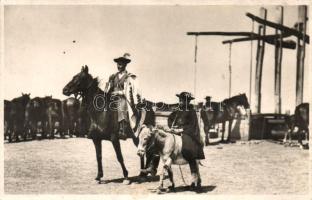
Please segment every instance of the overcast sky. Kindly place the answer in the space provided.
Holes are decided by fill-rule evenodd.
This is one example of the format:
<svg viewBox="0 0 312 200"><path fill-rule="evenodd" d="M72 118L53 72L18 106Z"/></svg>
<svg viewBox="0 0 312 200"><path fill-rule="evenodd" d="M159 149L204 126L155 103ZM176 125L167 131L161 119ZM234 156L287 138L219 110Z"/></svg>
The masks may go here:
<svg viewBox="0 0 312 200"><path fill-rule="evenodd" d="M185 34L189 31L252 31L252 21L244 15L248 12L258 15L261 7L233 6L129 6L87 5L75 6L71 5L63 6L20 6L5 6L5 16L4 20L5 36L4 96L5 100L19 96L23 92L31 93L31 97L50 95L62 99L66 98L62 93L62 89L73 76L80 71L82 65L88 65L91 74L105 80L117 70L113 59L127 52L131 54L132 61L127 69L138 76L143 95L146 99L171 103L177 101L175 94L185 90L194 93L194 38ZM198 38L198 57L196 81L196 102L203 101L204 96L211 95L214 101L219 101L228 97L228 45L223 45L221 41L235 37L205 36ZM233 74L232 94L249 93L250 42L233 44L232 60ZM282 78L282 113L287 109L294 109L295 102L296 50L284 50L283 55ZM266 44L263 77L263 112L274 112L274 47ZM284 25L293 27L298 17L297 6L285 7ZM270 6L268 10L268 19L273 20L278 16L277 8ZM307 93L308 73L305 73L305 102L308 98ZM255 68L256 42L253 42L253 64ZM309 46L307 46L306 71L308 63ZM268 33L273 33L273 29L267 29ZM258 23L255 23L255 31Z"/></svg>

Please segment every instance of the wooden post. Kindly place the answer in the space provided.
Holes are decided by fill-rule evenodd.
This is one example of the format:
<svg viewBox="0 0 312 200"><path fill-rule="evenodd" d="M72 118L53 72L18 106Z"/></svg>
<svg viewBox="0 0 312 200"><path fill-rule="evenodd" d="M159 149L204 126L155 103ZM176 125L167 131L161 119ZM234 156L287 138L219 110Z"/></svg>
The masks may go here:
<svg viewBox="0 0 312 200"><path fill-rule="evenodd" d="M255 103L256 113L261 113L261 93L262 75L263 63L265 47L265 41L263 40L258 40L257 47L256 67L255 84L255 91L256 99ZM262 36L265 36L266 32L266 25L262 25L264 26L259 26L258 34ZM265 19L266 21L267 15L267 10L263 8L261 8L261 17Z"/></svg>
<svg viewBox="0 0 312 200"><path fill-rule="evenodd" d="M232 72L231 57L232 47L232 43L229 43L229 99L231 96L231 92L232 78Z"/></svg>
<svg viewBox="0 0 312 200"><path fill-rule="evenodd" d="M303 97L304 79L304 69L305 49L305 40L303 39L298 38L297 41L297 47L298 45L297 52L297 65L296 84L296 105L300 105L303 101ZM299 6L298 15L297 31L302 32L305 37L306 31L307 11L307 6Z"/></svg>
<svg viewBox="0 0 312 200"><path fill-rule="evenodd" d="M282 57L282 50L283 50L281 46L278 42L279 41L277 40L282 41L283 37L282 36L278 39L276 39L275 52L275 80L274 87L275 105L275 113L281 114L281 75ZM280 6L279 7L281 14L280 19L278 19L278 23L282 24L283 26L283 8L284 7ZM278 34L282 35L282 31L281 31L277 29L276 28L275 33Z"/></svg>

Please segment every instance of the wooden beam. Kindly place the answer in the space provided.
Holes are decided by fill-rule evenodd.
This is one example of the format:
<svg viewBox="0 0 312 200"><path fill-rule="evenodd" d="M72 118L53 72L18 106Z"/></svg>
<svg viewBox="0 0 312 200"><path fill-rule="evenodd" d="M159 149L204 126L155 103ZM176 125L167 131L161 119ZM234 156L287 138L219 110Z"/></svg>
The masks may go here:
<svg viewBox="0 0 312 200"><path fill-rule="evenodd" d="M282 59L283 49L278 41L278 39L276 39L275 48L275 76L274 87L275 105L275 113L281 114L281 78L282 72L281 74L282 66ZM280 23L282 27L283 24L284 10L282 6L279 7L280 11L280 14L281 16L278 23ZM275 31L276 36L278 34L282 35L283 33L280 29L276 28ZM281 35L279 40L282 40L282 36Z"/></svg>
<svg viewBox="0 0 312 200"><path fill-rule="evenodd" d="M302 40L298 38L297 58L297 62L296 81L296 105L303 103L303 98L304 80L304 70L305 50L305 43L303 38ZM305 37L306 32L307 12L307 6L299 6L298 13L298 24L297 28L299 32L301 32Z"/></svg>
<svg viewBox="0 0 312 200"><path fill-rule="evenodd" d="M276 39L281 37L281 35L270 35L264 36L258 35L254 37L238 38L230 40L226 40L221 43L225 44L230 43L242 42L254 40L263 40L269 44L275 45ZM281 45L283 48L292 49L296 49L296 42L292 40L283 40ZM282 37L287 37L291 35L289 35L282 35ZM281 42L279 41L278 41L279 43Z"/></svg>
<svg viewBox="0 0 312 200"><path fill-rule="evenodd" d="M254 33L250 32L187 32L187 35L200 36L251 36L249 37L253 36L257 36Z"/></svg>
<svg viewBox="0 0 312 200"><path fill-rule="evenodd" d="M256 99L255 103L256 113L261 113L261 100L262 96L261 92L262 84L262 78L263 64L265 49L265 41L260 39L258 39L257 46L256 63L255 82L255 95ZM258 27L258 34L263 37L265 37L266 31L266 27L264 24L262 27L262 25ZM267 10L263 8L261 8L260 12L262 17L266 20L267 16Z"/></svg>
<svg viewBox="0 0 312 200"><path fill-rule="evenodd" d="M266 20L265 20L254 15L250 13L247 13L246 16L254 20L259 23L264 24L271 27L279 30L284 32L286 34L290 34L295 36L301 39L305 39L303 40L307 43L309 43L309 37L308 35L304 35L303 33L298 31L298 30L276 23Z"/></svg>

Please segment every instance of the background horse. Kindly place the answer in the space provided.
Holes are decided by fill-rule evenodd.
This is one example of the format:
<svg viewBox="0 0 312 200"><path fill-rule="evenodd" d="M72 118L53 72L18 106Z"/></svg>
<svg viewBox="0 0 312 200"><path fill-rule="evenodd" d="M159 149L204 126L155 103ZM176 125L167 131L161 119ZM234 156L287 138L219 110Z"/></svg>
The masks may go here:
<svg viewBox="0 0 312 200"><path fill-rule="evenodd" d="M62 101L62 105L63 115L64 116L63 121L64 127L64 131L68 133L69 137L72 137L73 134L78 135L78 125L79 115L80 103L78 99L71 97Z"/></svg>
<svg viewBox="0 0 312 200"><path fill-rule="evenodd" d="M29 133L32 137L32 139L36 139L37 133L41 132L42 133L41 138L46 138L47 132L47 125L48 121L47 112L47 105L48 101L53 98L51 96L48 96L44 97L36 97L32 99L27 103L25 111L25 129L26 133ZM41 129L41 131L38 130Z"/></svg>
<svg viewBox="0 0 312 200"><path fill-rule="evenodd" d="M217 123L222 123L222 131L221 142L225 142L224 141L225 124L227 120L229 122L228 131L228 137L226 141L230 143L231 137L231 135L232 127L234 119L240 116L245 115L244 109L248 109L250 106L248 102L247 98L245 94L239 94L241 95L234 96L225 100L221 102L211 102L211 106L210 108L206 105L201 111L201 117L204 123L204 128L206 135L206 146L209 142L209 138L208 140L209 134L209 130L211 126L216 124Z"/></svg>
<svg viewBox="0 0 312 200"><path fill-rule="evenodd" d="M77 94L81 95L82 99L82 105L87 111L90 118L90 125L88 133L88 137L93 140L95 146L97 162L98 166L98 172L95 180L101 181L102 176L103 178L102 159L102 140L108 140L112 142L117 158L121 166L123 172L124 180L125 185L130 183L128 176L128 172L125 166L118 136L119 126L117 119L117 111L110 108L111 101L110 94L104 92L98 87L99 83L97 78L93 78L88 72L88 66L83 66L81 72L74 76L70 82L63 88L63 94L67 96L72 94L77 95ZM133 141L135 145L138 145L138 138L132 137ZM141 169L144 169L144 158L141 158ZM155 115L153 111L146 111L146 115ZM153 124L153 122L147 122L145 119L144 123ZM146 119L150 119L152 117L146 117ZM155 116L153 119L155 120Z"/></svg>
<svg viewBox="0 0 312 200"><path fill-rule="evenodd" d="M4 101L4 140L5 140L7 136L10 143L12 141L11 136L12 127L9 126L9 121L11 106L11 101L5 100Z"/></svg>
<svg viewBox="0 0 312 200"><path fill-rule="evenodd" d="M58 133L61 137L63 134L63 119L62 106L62 102L59 100L51 97L51 98L47 100L47 106L46 115L47 113L48 126L47 128L49 133L49 137L52 139L54 139L56 133L57 134Z"/></svg>
<svg viewBox="0 0 312 200"><path fill-rule="evenodd" d="M207 103L200 111L200 115L203 121L204 126L205 138L205 145L207 146L209 143L209 132L211 128L215 128L215 127L218 123L222 123L223 126L222 129L223 132L225 128L225 124L224 122L226 121L224 112L222 102L210 102L208 106Z"/></svg>
<svg viewBox="0 0 312 200"><path fill-rule="evenodd" d="M307 139L309 139L309 103L303 103L296 106L294 115L289 116L286 120L289 130L285 133L284 142L285 144L287 141L287 136L289 136L290 143L291 145L291 135L294 133L295 127L298 127L298 132L297 130L298 138L298 142L301 148L303 148L303 142L302 144L303 136L306 135L307 135Z"/></svg>
<svg viewBox="0 0 312 200"><path fill-rule="evenodd" d="M9 142L11 142L11 140L14 136L16 142L20 141L19 140L19 136L22 136L25 141L26 139L26 133L24 129L25 117L25 112L26 106L30 99L30 94L23 94L23 92L21 97L19 97L15 98L11 101L9 114L8 115L8 127L10 131L11 129L11 133L9 136Z"/></svg>

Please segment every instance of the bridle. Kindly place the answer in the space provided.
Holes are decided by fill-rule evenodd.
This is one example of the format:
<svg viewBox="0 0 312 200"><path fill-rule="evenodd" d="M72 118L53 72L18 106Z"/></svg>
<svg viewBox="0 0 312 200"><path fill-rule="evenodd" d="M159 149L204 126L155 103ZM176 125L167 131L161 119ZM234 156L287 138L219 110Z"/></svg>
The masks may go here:
<svg viewBox="0 0 312 200"><path fill-rule="evenodd" d="M75 99L79 99L77 100L84 99L86 96L86 92L90 89L93 84L95 80L91 77L92 80L90 81L87 87L82 90L79 91L75 93L74 94Z"/></svg>

